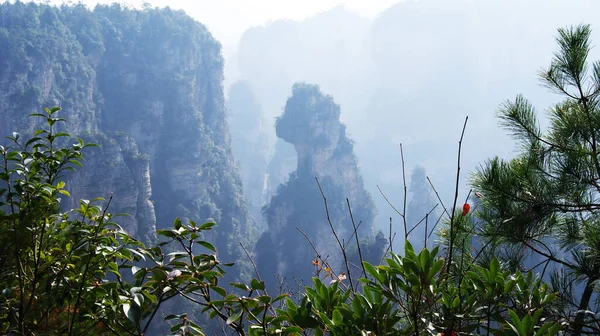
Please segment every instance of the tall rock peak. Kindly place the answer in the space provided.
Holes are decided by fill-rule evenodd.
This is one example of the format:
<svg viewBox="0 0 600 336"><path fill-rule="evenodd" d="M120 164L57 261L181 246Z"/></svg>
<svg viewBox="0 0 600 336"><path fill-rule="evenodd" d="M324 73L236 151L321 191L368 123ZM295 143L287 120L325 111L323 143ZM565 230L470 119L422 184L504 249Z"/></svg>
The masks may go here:
<svg viewBox="0 0 600 336"><path fill-rule="evenodd" d="M340 108L331 97L322 93L318 86L301 83L293 85L292 96L288 99L283 113L276 122L276 135L295 147L298 157L297 170L291 174L289 180L280 186L263 212L269 228L257 242L257 259L262 274L277 275L281 278L309 281L311 260L315 259L315 253L296 228L300 229L308 235L321 255L328 255L330 264L338 274L343 271L341 254L329 225L320 191L315 179L317 177L327 198L331 223L341 237L348 241L353 231L352 221L349 215L346 199L350 202L356 225L360 222L359 236L366 239L363 243L370 246L369 251L373 252L367 259L380 257L383 247L381 240L375 240L373 228L374 207L370 196L364 187L351 141L346 134L346 128L340 121Z"/></svg>
<svg viewBox="0 0 600 336"><path fill-rule="evenodd" d="M354 153L352 140L346 135L346 127L340 120L340 106L335 103L333 97L323 94L318 86L304 83L298 83L293 86L292 95L288 100L283 114L276 121L276 132L277 136L295 147L298 158L297 175L323 178L327 177L335 184L343 187L348 194L347 197L366 202L367 206L372 207L368 194L364 189L363 181L358 166L358 162Z"/></svg>

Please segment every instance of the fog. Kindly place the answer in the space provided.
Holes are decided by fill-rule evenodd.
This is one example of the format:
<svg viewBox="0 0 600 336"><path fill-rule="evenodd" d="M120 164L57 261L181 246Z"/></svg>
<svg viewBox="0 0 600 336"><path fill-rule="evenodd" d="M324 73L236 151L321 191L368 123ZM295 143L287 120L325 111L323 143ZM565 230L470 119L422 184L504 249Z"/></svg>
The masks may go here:
<svg viewBox="0 0 600 336"><path fill-rule="evenodd" d="M399 2L371 19L357 14L343 7L337 7L300 21L281 20L248 29L243 35L234 53L226 59L226 87L238 80L248 81L261 105L268 125L280 114L294 82L306 82L320 85L323 91L333 96L342 109L341 117L355 143L355 148L365 180L366 187L372 194L378 209L377 223L384 228L391 217L397 218L377 189L378 184L394 203L401 204L403 195L402 163L400 157L400 142L404 149L406 176L417 165L422 166L435 185L446 205L451 203L456 176L458 142L465 118L469 117L463 143L461 163L461 199L467 196L469 174L488 158L494 156L511 157L517 148L514 143L498 125L495 113L502 102L522 92L542 112L559 98L539 85L537 73L547 67L556 48L555 38L558 28L583 23L590 23L593 29L600 29L600 19L596 14L600 8L600 3L589 0L565 1L554 0L514 1L423 0ZM270 144L272 149L276 138L271 130ZM592 60L598 59L598 49L593 49Z"/></svg>

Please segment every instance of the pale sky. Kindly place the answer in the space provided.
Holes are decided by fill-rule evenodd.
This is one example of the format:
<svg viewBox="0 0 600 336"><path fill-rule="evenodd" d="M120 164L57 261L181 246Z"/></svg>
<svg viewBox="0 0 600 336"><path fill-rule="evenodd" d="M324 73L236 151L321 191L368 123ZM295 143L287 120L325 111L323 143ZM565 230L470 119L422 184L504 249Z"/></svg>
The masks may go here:
<svg viewBox="0 0 600 336"><path fill-rule="evenodd" d="M239 39L245 30L253 26L263 25L270 21L284 19L301 20L320 12L325 11L337 6L343 5L348 9L366 17L374 17L379 13L400 0L146 0L122 0L117 2L129 4L138 7L144 2L148 2L155 6L170 6L171 8L182 9L191 16L208 27L212 34L224 45L224 54L235 48ZM115 0L82 0L82 2L91 6L97 3L111 3ZM69 1L57 0L51 0L52 3L61 3Z"/></svg>

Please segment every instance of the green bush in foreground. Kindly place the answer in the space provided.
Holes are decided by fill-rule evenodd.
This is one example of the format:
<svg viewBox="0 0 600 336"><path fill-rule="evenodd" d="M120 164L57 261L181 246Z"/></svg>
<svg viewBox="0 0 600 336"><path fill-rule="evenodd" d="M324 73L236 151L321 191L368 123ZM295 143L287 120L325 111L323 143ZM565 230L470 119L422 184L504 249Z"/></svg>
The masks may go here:
<svg viewBox="0 0 600 336"><path fill-rule="evenodd" d="M148 248L130 236L114 223L108 210L111 200L81 200L79 208L61 212L58 205L61 196L69 196L61 179L64 172L80 165L83 149L90 146L80 141L69 147L57 146L58 139L69 134L54 132L55 124L64 120L56 117L59 108L35 116L46 118L47 129L35 132L32 138L23 140L16 133L9 137L14 146L0 149L2 160L0 177L5 185L0 191L3 212L0 216L0 266L0 313L2 333L26 335L79 335L88 334L143 335L151 331L162 303L177 297L195 303L212 318L219 319L239 335L313 334L318 335L379 335L491 333L497 335L536 335L556 333L559 325L541 320L544 307L555 298L548 288L532 275L503 271L497 259L488 267L474 266L459 279L443 272L444 259L439 256L439 248L425 249L417 254L407 240L403 257L391 252L380 267L363 262L363 273L354 290L347 286L344 273L337 274L329 268L325 260L316 260L317 266L328 271L313 279L313 286L305 288L299 300L295 301L286 293L271 297L260 279L252 279L249 284L232 283L228 290L218 283L224 273L212 244L201 239L202 233L212 228L216 223L184 223L176 218L172 229L158 231L164 242ZM165 317L175 335L202 335L202 329L184 315L170 315ZM197 247L205 248L206 254L197 254Z"/></svg>

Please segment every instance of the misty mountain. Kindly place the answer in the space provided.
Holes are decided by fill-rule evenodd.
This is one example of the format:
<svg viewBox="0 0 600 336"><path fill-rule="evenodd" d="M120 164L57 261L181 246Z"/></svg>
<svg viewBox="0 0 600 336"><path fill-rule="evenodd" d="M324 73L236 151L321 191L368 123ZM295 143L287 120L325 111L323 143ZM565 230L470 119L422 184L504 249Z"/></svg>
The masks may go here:
<svg viewBox="0 0 600 336"><path fill-rule="evenodd" d="M267 121L280 111L290 83L297 81L311 81L333 95L344 110L342 119L356 143L355 150L364 175L366 188L372 193L379 212L376 222L378 227L385 228L394 214L377 189L378 184L394 204L401 204L403 184L399 145L403 142L407 174L416 165L423 166L446 203L450 203L455 177L457 144L465 118L469 116L462 156L463 177L476 168L480 161L493 153L506 157L512 155L512 145L497 124L494 112L505 99L513 99L517 93L526 92L536 106L547 106L557 99L538 84L535 75L549 59L554 49L554 36L556 28L585 22L600 28L600 21L595 14L600 8L600 3L588 0L564 1L454 1L424 0L400 2L386 10L373 20L363 18L342 8L336 8L300 22L278 21L264 26L249 29L241 39L237 53L226 66L235 69L240 77L251 84L265 110Z"/></svg>
<svg viewBox="0 0 600 336"><path fill-rule="evenodd" d="M292 95L288 100L284 112L276 121L276 133L279 138L294 146L297 157L297 166L286 182L280 186L263 210L268 227L256 244L257 262L260 272L265 278L269 287L275 290L281 280L287 286L293 285L293 280L308 283L315 270L311 269L311 260L327 261L329 269L337 274L345 269L340 249L332 231L332 227L354 252L351 257L355 265L361 265L353 238L354 229L353 222L361 239L367 239L363 244L373 253L364 256L365 260L375 261L382 257L385 241L382 234L376 241L373 226L375 210L370 195L364 188L363 180L354 155L352 141L346 136L346 127L339 121L341 110L331 96L323 94L318 86L298 83L293 86ZM301 235L300 230L305 233L320 255L311 249L311 244ZM321 190L327 199L327 209L321 195ZM359 267L350 271L360 273ZM352 217L347 202L352 206Z"/></svg>

